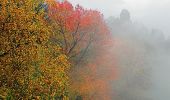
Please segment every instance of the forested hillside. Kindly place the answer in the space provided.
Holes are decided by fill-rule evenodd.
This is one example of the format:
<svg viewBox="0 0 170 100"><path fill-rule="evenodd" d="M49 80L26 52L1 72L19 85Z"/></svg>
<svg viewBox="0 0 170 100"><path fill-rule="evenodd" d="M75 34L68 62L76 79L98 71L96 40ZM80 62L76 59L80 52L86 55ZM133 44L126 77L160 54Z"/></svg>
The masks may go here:
<svg viewBox="0 0 170 100"><path fill-rule="evenodd" d="M74 5L66 0L0 0L0 100L161 100L160 97L168 98L168 92L162 94L159 86L163 85L162 81L169 82L163 72L168 76L170 54L168 51L170 48L170 40L165 38L162 31L155 29L150 29L139 23L134 22L131 18L129 11L125 9L122 10L119 17L110 17L106 19L102 13L97 10L84 8L80 5ZM165 84L164 88L169 87Z"/></svg>

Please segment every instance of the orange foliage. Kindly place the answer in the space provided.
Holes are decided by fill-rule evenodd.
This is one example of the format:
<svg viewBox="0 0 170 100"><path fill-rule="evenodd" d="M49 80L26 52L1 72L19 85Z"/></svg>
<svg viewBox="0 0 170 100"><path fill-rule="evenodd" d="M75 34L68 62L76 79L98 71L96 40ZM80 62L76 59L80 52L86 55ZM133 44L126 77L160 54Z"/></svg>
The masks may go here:
<svg viewBox="0 0 170 100"><path fill-rule="evenodd" d="M90 14L92 19L93 19L91 25L92 23L91 29L89 32L92 30L95 30L93 36L91 46L90 46L86 55L82 62L79 63L82 65L78 65L81 67L77 67L73 70L72 79L72 89L74 90L86 100L111 100L112 91L111 88L110 82L114 81L117 76L116 69L116 65L114 57L114 55L112 52L114 43L111 35L108 30L106 25L101 14L96 11L89 10L88 14ZM87 42L85 39L89 37L85 37L83 42L82 43L82 44Z"/></svg>
<svg viewBox="0 0 170 100"><path fill-rule="evenodd" d="M75 99L74 94L82 96L84 100L110 100L111 90L110 91L111 86L108 84L116 78L115 60L112 53L113 43L111 36L112 37L108 30L104 20L103 16L100 12L93 10L89 10L85 9L78 5L76 7L72 6L72 4L67 1L60 2L52 0L49 1L48 8L49 9L48 14L50 18L53 25L54 29L56 29L56 33L57 33L61 34L53 37L58 38L55 40L60 40L59 42L61 43L64 50L64 53L69 57L72 62L73 67L72 68L70 72L71 78L71 90L73 95L72 99Z"/></svg>
<svg viewBox="0 0 170 100"><path fill-rule="evenodd" d="M55 30L56 28L56 32L60 34L59 36L52 36L58 39L64 49L65 53L66 54L71 58L79 55L82 50L88 46L89 42L93 41L92 40L93 35L95 34L97 30L95 27L101 19L102 18L100 12L91 10L86 10L82 8L82 7L78 5L75 7L72 6L68 1L60 2L55 1L57 2L51 0L49 4L48 5L48 10L49 8L48 14L50 18L51 20L52 18L52 23L54 27Z"/></svg>

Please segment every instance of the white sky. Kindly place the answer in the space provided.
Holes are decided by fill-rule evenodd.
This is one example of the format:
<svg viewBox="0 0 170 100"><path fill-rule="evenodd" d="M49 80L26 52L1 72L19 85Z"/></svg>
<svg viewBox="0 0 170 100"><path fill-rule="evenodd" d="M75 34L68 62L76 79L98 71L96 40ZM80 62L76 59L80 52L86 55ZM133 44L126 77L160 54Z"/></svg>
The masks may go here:
<svg viewBox="0 0 170 100"><path fill-rule="evenodd" d="M150 28L156 28L161 29L165 34L170 36L170 0L67 0L70 1L73 5L79 4L86 8L90 8L95 9L100 11L104 14L105 18L109 17L110 16L114 16L118 17L121 10L121 9L125 9L124 8L129 10L131 14L132 19L137 21L142 22L142 23Z"/></svg>

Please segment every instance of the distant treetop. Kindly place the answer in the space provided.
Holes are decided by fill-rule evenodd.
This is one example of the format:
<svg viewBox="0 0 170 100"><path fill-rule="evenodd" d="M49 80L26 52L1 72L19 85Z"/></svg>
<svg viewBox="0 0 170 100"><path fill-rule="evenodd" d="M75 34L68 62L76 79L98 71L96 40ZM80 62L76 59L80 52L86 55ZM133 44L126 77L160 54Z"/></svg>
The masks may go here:
<svg viewBox="0 0 170 100"><path fill-rule="evenodd" d="M120 14L120 20L125 21L129 21L130 19L130 14L128 10L127 9L123 9Z"/></svg>

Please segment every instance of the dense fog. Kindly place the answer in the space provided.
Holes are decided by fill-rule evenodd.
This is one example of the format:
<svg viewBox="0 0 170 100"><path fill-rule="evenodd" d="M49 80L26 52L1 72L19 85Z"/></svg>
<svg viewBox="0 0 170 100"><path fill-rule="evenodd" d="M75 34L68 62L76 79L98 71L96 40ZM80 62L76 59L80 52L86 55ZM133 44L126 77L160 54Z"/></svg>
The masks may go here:
<svg viewBox="0 0 170 100"><path fill-rule="evenodd" d="M165 38L164 34L161 30L155 29L150 29L144 26L142 23L134 22L131 18L129 11L125 9L123 9L120 14L120 17L109 17L106 21L108 25L115 40L115 44L113 50L119 60L119 70L121 74L120 75L120 79L119 79L113 83L113 90L115 94L113 92L113 100L168 100L170 92L170 81L168 77L169 75L170 67L169 69L170 62L168 61L170 58L169 48L170 43L168 38L167 37Z"/></svg>

